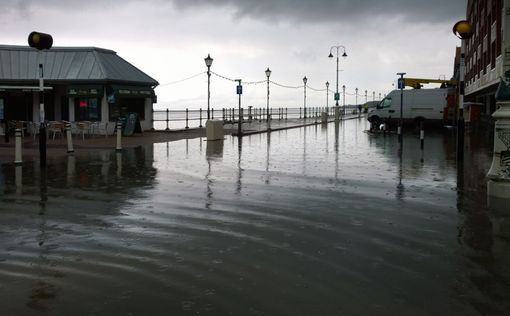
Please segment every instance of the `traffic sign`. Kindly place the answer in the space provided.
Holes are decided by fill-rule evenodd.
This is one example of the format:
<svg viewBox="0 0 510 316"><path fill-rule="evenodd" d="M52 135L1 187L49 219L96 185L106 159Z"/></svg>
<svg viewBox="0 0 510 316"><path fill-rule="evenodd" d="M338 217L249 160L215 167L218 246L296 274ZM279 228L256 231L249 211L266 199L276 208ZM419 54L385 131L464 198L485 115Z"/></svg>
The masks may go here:
<svg viewBox="0 0 510 316"><path fill-rule="evenodd" d="M399 78L398 81L398 89L404 89L405 87L405 79L403 78Z"/></svg>
<svg viewBox="0 0 510 316"><path fill-rule="evenodd" d="M238 88L236 90L238 95L241 95L242 93L242 85L239 85L235 88Z"/></svg>
<svg viewBox="0 0 510 316"><path fill-rule="evenodd" d="M340 100L340 93L335 93L334 96L334 100L336 101Z"/></svg>

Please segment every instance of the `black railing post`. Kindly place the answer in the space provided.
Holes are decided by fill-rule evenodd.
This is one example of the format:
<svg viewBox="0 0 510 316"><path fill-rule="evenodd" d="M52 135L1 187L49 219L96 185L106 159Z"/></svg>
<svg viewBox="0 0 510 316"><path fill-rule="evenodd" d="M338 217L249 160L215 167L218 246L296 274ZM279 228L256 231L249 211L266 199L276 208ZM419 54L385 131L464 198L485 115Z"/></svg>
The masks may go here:
<svg viewBox="0 0 510 316"><path fill-rule="evenodd" d="M188 109L187 107L185 112L186 114L186 119L185 117L186 123L186 124L185 128L188 129L189 128L188 123Z"/></svg>
<svg viewBox="0 0 510 316"><path fill-rule="evenodd" d="M200 108L199 113L199 126L200 128L204 127L202 125L202 108Z"/></svg>
<svg viewBox="0 0 510 316"><path fill-rule="evenodd" d="M169 110L167 107L166 112L166 131L169 131Z"/></svg>

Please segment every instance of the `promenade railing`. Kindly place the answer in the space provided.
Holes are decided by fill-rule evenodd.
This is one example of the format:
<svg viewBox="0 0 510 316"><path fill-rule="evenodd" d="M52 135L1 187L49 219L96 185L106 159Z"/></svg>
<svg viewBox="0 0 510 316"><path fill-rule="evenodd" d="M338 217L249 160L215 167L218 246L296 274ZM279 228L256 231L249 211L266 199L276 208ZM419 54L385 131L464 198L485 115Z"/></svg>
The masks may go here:
<svg viewBox="0 0 510 316"><path fill-rule="evenodd" d="M202 109L194 110L185 109L179 110L171 110L167 108L165 110L153 110L153 125L155 130L175 130L205 127L205 123L207 119L207 110ZM270 120L275 121L294 119L304 119L305 113L303 107L293 108L285 107L269 108L269 114ZM211 119L222 120L224 124L231 124L239 122L239 111L238 107L226 107L218 109L211 108L210 113ZM251 107L241 109L242 116L241 118L243 122L259 121L260 122L267 121L267 108ZM335 107L306 107L306 118L320 120L322 113L326 111L328 118L334 117ZM357 110L349 107L346 112L350 113ZM341 114L343 109L340 108Z"/></svg>

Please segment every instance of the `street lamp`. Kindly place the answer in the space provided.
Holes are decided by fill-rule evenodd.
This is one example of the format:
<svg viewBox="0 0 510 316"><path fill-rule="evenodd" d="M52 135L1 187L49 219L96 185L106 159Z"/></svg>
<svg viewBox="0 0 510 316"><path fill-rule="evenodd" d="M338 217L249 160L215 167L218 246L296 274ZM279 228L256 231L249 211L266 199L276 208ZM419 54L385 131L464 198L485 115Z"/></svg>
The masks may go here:
<svg viewBox="0 0 510 316"><path fill-rule="evenodd" d="M343 115L345 116L346 111L345 106L345 90L346 86L344 85L342 86L343 92Z"/></svg>
<svg viewBox="0 0 510 316"><path fill-rule="evenodd" d="M358 110L358 116L360 116L361 112L361 108L358 104L358 88L355 88L356 104L356 106Z"/></svg>
<svg viewBox="0 0 510 316"><path fill-rule="evenodd" d="M210 117L210 79L211 75L210 68L212 64L213 60L213 58L211 58L209 54L208 55L204 60L207 67L208 84L208 88L207 107L207 118L209 121Z"/></svg>
<svg viewBox="0 0 510 316"><path fill-rule="evenodd" d="M37 58L39 63L39 104L40 102L39 113L40 124L39 131L39 143L40 165L41 169L46 167L46 146L46 130L45 115L44 92L44 81L43 66L41 52L43 50L48 50L52 47L53 43L53 37L49 34L37 32L34 31L29 34L28 40L29 46L38 50ZM7 123L6 126L5 132L6 138L8 141L8 136Z"/></svg>
<svg viewBox="0 0 510 316"><path fill-rule="evenodd" d="M268 67L265 72L267 79L267 106L266 121L269 122L269 80L271 73L271 71Z"/></svg>
<svg viewBox="0 0 510 316"><path fill-rule="evenodd" d="M329 102L329 83L328 81L325 83L326 87L327 96L326 101L326 112L328 116L329 114L329 110L328 106Z"/></svg>
<svg viewBox="0 0 510 316"><path fill-rule="evenodd" d="M344 46L340 45L336 46L332 46L330 49L330 53L327 57L332 58L334 57L333 53L333 49L337 50L336 51L336 84L335 103L335 107L336 105L335 112L335 120L339 120L339 112L338 108L339 104L338 105L339 97L338 85L339 83L339 51L342 47L343 51L342 57L345 58L347 57L346 50Z"/></svg>
<svg viewBox="0 0 510 316"><path fill-rule="evenodd" d="M453 31L454 35L461 39L461 48L459 64L459 77L458 92L459 96L458 100L457 123L457 161L463 161L464 151L464 132L465 124L463 114L464 99L465 55L465 41L472 37L473 33L473 29L470 23L465 20L461 20L456 23L453 27ZM499 124L495 124L496 127ZM501 73L505 73L504 71Z"/></svg>
<svg viewBox="0 0 510 316"><path fill-rule="evenodd" d="M406 73L402 72L396 74L401 77L398 80L398 87L400 90L400 120L398 129L398 133L399 141L402 147L403 139L403 92L405 85L405 79L403 78Z"/></svg>
<svg viewBox="0 0 510 316"><path fill-rule="evenodd" d="M304 78L303 76L304 90L304 119L306 119L306 88L307 80L308 80L306 76Z"/></svg>

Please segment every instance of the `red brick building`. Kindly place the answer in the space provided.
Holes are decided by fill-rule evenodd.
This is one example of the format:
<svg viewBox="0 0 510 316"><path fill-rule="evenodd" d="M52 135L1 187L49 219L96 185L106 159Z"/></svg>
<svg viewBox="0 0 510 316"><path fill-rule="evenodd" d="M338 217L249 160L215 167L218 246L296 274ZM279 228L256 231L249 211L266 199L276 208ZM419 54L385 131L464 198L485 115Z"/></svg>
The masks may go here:
<svg viewBox="0 0 510 316"><path fill-rule="evenodd" d="M467 20L472 24L474 35L463 43L465 46L465 102L478 102L483 104L481 108L482 119L488 120L496 108L494 96L499 83L499 79L503 74L503 56L502 51L504 34L503 19L503 15L507 8L505 8L505 0L469 0L466 15Z"/></svg>

